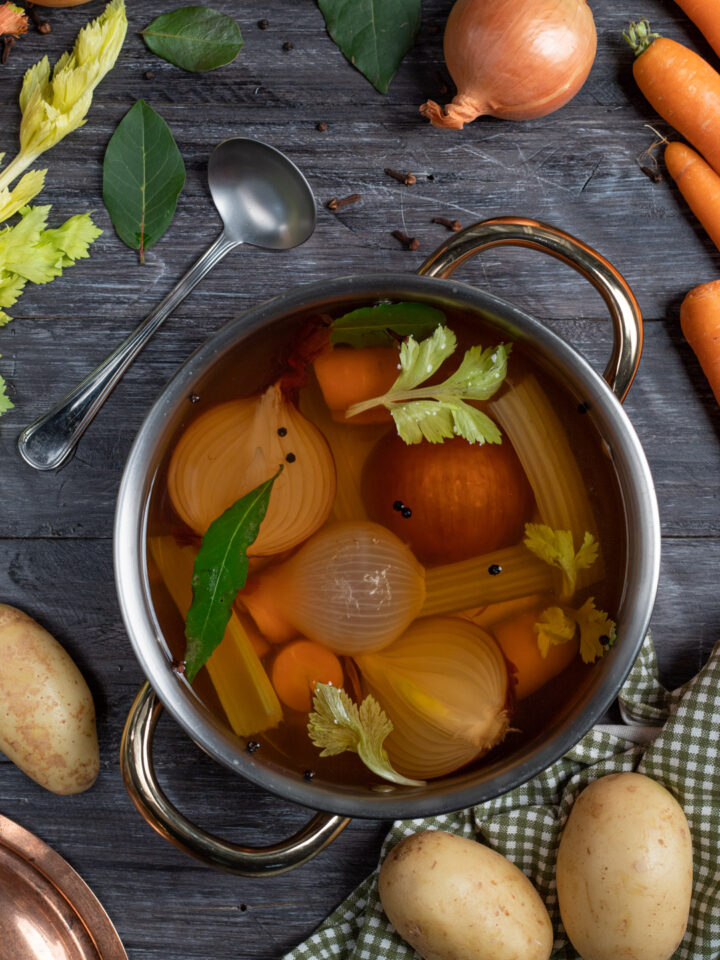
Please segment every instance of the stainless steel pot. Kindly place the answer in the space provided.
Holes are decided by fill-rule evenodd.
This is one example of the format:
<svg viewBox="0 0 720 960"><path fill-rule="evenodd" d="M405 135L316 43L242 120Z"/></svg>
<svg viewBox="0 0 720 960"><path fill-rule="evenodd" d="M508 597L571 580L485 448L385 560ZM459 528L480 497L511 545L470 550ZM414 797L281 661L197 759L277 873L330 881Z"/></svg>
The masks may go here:
<svg viewBox="0 0 720 960"><path fill-rule="evenodd" d="M130 710L121 748L122 773L133 801L151 826L186 852L210 864L243 875L270 875L292 868L316 855L354 818L416 818L442 813L484 801L527 781L570 749L611 704L637 655L649 623L658 580L660 548L659 518L651 476L641 445L621 405L637 369L642 345L642 322L638 306L625 281L607 261L583 243L553 227L516 217L479 223L456 234L420 267L419 276L396 274L347 277L300 287L251 309L219 331L187 361L161 393L140 430L129 457L119 491L115 527L115 569L120 606L131 642L148 680ZM258 343L251 336L262 329L266 354L285 339L295 317L310 309L329 312L384 299L419 300L445 309L458 307L507 333L512 339L530 344L539 362L591 405L593 418L611 456L623 502L627 549L623 591L617 615L619 641L611 654L594 666L586 689L567 704L537 738L495 761L491 754L480 768L428 783L424 788L372 790L313 782L245 750L243 744L196 699L174 671L151 600L146 563L147 509L156 472L186 409L188 395L211 377L231 351ZM162 703L199 746L228 768L290 801L321 811L300 833L270 848L250 848L228 843L199 829L173 807L156 781L152 761L153 734ZM519 245L545 252L575 268L599 290L612 314L613 353L601 378L578 353L539 322L502 299L447 278L469 257L498 245Z"/></svg>

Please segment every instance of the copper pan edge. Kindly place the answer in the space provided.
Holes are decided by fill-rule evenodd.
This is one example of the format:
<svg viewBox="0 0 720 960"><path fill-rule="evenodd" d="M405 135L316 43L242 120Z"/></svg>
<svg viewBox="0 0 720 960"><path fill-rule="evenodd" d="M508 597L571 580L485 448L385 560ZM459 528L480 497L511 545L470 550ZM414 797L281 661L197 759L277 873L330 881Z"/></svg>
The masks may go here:
<svg viewBox="0 0 720 960"><path fill-rule="evenodd" d="M10 819L0 815L0 905L3 934L0 938L0 960L94 960L129 960L112 922L99 901L77 872L57 853L42 840Z"/></svg>

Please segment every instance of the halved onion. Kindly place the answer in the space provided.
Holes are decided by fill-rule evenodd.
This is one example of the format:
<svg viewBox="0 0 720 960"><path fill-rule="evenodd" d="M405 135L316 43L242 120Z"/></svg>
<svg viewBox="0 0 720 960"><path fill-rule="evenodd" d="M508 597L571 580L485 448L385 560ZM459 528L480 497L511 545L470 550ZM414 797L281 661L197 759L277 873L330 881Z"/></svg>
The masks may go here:
<svg viewBox="0 0 720 960"><path fill-rule="evenodd" d="M168 473L168 489L173 506L185 523L199 534L204 534L212 522L237 500L273 475L281 464L285 467L274 483L267 512L256 540L247 551L250 556L272 555L294 547L313 534L327 520L335 495L336 477L332 455L322 434L294 405L286 400L279 385L274 383L263 395L230 401L212 408L195 420L184 433L173 453Z"/></svg>
<svg viewBox="0 0 720 960"><path fill-rule="evenodd" d="M424 570L407 546L386 528L368 521L351 521L329 525L314 535L300 550L284 563L266 568L249 580L240 597L262 633L271 641L290 639L299 633L328 647L336 653L352 655L381 649L401 634L418 614L425 600Z"/></svg>
<svg viewBox="0 0 720 960"><path fill-rule="evenodd" d="M487 752L504 738L509 726L508 703L508 672L502 652L491 636L475 624L456 617L428 617L416 621L390 646L380 652L355 657L365 684L392 720L394 728L384 744L392 763L406 777L428 779L448 774Z"/></svg>

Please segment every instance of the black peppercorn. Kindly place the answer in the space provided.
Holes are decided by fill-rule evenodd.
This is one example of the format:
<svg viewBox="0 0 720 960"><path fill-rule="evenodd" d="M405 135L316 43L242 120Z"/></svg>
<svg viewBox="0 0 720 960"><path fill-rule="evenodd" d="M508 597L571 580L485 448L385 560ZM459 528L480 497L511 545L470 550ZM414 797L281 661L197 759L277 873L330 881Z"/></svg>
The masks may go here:
<svg viewBox="0 0 720 960"><path fill-rule="evenodd" d="M260 20L259 20L257 25L259 29L264 30L268 29L270 25L268 20L264 18Z"/></svg>
<svg viewBox="0 0 720 960"><path fill-rule="evenodd" d="M393 508L394 510L399 512L403 510L404 508L404 503L400 500L396 500L393 504Z"/></svg>
<svg viewBox="0 0 720 960"><path fill-rule="evenodd" d="M189 395L189 399L192 404L196 404L200 400L200 396L193 392Z"/></svg>
<svg viewBox="0 0 720 960"><path fill-rule="evenodd" d="M283 427L279 427L277 431L278 436L283 437L287 436L287 428Z"/></svg>
<svg viewBox="0 0 720 960"><path fill-rule="evenodd" d="M488 569L488 573L492 576L496 576L502 572L502 567L497 564L491 564Z"/></svg>
<svg viewBox="0 0 720 960"><path fill-rule="evenodd" d="M577 409L580 414L586 414L590 408L589 404L586 402L582 402L578 405Z"/></svg>
<svg viewBox="0 0 720 960"><path fill-rule="evenodd" d="M247 741L246 751L252 754L260 748L260 744L256 741Z"/></svg>
<svg viewBox="0 0 720 960"><path fill-rule="evenodd" d="M412 515L412 511L410 507L404 506L400 511L403 518L409 519Z"/></svg>
<svg viewBox="0 0 720 960"><path fill-rule="evenodd" d="M291 41L287 41L283 44L282 49L287 52L288 52L294 49L294 43Z"/></svg>
<svg viewBox="0 0 720 960"><path fill-rule="evenodd" d="M305 769L304 776L305 780L309 781L313 780L315 776L315 772L311 769L307 769L306 771Z"/></svg>
<svg viewBox="0 0 720 960"><path fill-rule="evenodd" d="M291 452L287 454L285 458L288 463L294 463L296 459L296 455Z"/></svg>

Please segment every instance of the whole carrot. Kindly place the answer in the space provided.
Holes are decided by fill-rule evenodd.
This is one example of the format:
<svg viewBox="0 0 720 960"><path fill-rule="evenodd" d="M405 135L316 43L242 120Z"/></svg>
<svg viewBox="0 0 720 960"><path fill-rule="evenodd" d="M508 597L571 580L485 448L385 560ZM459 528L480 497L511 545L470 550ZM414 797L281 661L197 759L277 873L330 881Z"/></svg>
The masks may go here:
<svg viewBox="0 0 720 960"><path fill-rule="evenodd" d="M720 0L675 0L688 17L693 21L703 34L717 54L720 55Z"/></svg>
<svg viewBox="0 0 720 960"><path fill-rule="evenodd" d="M660 115L696 147L716 172L720 173L720 75L702 57L675 41L650 32L648 22L644 19L638 23L631 23L624 35L636 54L633 71L637 83L645 97Z"/></svg>
<svg viewBox="0 0 720 960"><path fill-rule="evenodd" d="M670 142L665 151L665 161L668 171L675 181L690 208L720 251L720 177L691 147L679 142Z"/></svg>
<svg viewBox="0 0 720 960"><path fill-rule="evenodd" d="M696 355L712 389L717 402L720 403L720 279L694 287L686 296L681 306L680 317L683 334Z"/></svg>

